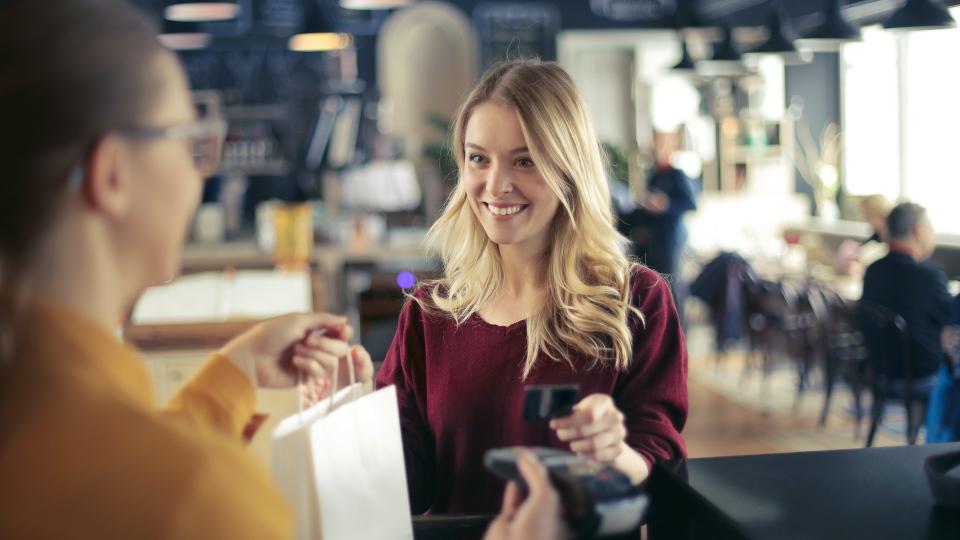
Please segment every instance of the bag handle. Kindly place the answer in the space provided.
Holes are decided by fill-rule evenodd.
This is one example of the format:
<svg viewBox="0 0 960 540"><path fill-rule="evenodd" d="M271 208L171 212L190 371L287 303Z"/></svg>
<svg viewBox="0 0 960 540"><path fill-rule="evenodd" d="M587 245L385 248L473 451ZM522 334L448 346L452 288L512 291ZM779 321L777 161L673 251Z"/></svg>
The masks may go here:
<svg viewBox="0 0 960 540"><path fill-rule="evenodd" d="M298 417L300 417L302 424L302 415L304 407L303 384L304 380L304 376L302 372L298 370L297 375L298 405ZM328 398L328 411L332 409L334 397L338 391L339 369L339 360L331 378L331 387L330 394ZM352 386L356 384L356 374L351 350L347 352L348 359L347 363L349 378L349 385ZM363 395L362 390L356 388L351 391L351 395L347 401L352 401ZM321 335L327 332L325 329L319 329L307 335L311 335L315 332Z"/></svg>

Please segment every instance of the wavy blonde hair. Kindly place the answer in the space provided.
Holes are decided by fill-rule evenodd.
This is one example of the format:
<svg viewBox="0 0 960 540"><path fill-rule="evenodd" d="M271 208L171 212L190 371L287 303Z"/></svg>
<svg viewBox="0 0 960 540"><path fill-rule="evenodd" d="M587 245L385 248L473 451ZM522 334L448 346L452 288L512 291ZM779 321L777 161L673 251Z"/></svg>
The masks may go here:
<svg viewBox="0 0 960 540"><path fill-rule="evenodd" d="M415 299L426 312L447 314L461 325L496 295L504 280L498 246L489 239L469 204L463 181L465 162L465 131L473 109L482 102L493 100L515 110L536 167L550 189L560 199L560 207L550 226L551 238L544 262L548 292L543 307L527 320L527 348L522 377L529 376L540 351L555 361L567 360L567 352L574 350L594 359L594 364L626 368L631 361L633 336L628 321L632 313L642 321L642 314L630 304L630 276L633 265L624 254L625 239L616 230L602 151L579 92L569 75L555 63L535 60L513 60L490 68L457 112L452 132L452 148L461 176L442 213L429 232L426 240L443 262L443 277L429 284L430 296Z"/></svg>

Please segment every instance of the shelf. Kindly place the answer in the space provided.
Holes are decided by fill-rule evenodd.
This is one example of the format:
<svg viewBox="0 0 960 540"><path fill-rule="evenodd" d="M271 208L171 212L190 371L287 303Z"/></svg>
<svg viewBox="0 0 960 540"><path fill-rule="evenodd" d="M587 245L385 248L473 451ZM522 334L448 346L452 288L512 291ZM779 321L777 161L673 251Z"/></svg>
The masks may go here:
<svg viewBox="0 0 960 540"><path fill-rule="evenodd" d="M290 170L290 166L288 162L284 161L273 161L275 162L252 163L248 164L238 163L223 163L214 175L221 176L228 175L281 176L289 174Z"/></svg>
<svg viewBox="0 0 960 540"><path fill-rule="evenodd" d="M779 160L785 157L780 146L772 145L771 146L759 147L738 146L731 149L729 161L738 164L758 161Z"/></svg>

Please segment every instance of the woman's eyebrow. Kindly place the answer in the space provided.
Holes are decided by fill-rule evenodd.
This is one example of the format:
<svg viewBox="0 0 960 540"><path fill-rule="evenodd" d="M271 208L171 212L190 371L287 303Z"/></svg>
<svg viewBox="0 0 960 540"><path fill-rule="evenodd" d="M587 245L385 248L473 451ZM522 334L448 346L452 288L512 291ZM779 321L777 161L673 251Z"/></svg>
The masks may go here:
<svg viewBox="0 0 960 540"><path fill-rule="evenodd" d="M528 146L522 146L513 149L508 152L511 154L524 153L529 152ZM486 152L487 150L481 146L474 143L469 142L465 143L465 147L473 148L482 151Z"/></svg>

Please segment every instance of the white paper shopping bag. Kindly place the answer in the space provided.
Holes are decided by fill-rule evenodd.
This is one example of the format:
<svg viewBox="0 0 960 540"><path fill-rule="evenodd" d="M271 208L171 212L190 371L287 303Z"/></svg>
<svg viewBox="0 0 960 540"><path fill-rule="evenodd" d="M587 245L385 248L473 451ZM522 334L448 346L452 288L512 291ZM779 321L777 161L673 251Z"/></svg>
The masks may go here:
<svg viewBox="0 0 960 540"><path fill-rule="evenodd" d="M338 392L333 398L282 421L274 432L272 468L275 481L294 507L298 539L303 540L408 540L413 538L405 469L395 388L391 386L359 398L360 385L353 385Z"/></svg>

